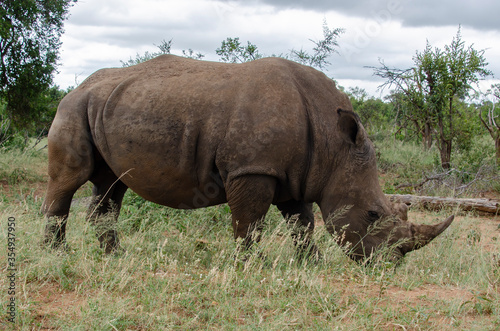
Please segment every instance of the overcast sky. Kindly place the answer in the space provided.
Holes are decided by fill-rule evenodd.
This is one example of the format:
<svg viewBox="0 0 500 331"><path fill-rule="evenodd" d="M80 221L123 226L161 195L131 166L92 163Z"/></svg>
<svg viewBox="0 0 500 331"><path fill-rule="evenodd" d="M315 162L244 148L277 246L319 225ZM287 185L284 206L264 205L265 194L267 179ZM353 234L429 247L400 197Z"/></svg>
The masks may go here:
<svg viewBox="0 0 500 331"><path fill-rule="evenodd" d="M366 89L371 95L380 96L377 86L382 83L367 66L377 66L379 59L383 59L390 67L406 68L411 66L416 51L423 51L428 40L432 46L441 48L452 41L460 24L462 28L462 39L469 45L486 50L485 56L494 75L481 84L484 91L492 84L500 82L500 1L496 0L422 0L365 0L353 1L319 0L249 0L245 1L179 0L79 0L70 11L70 16L65 25L59 70L54 82L63 88L80 83L96 70L107 67L121 67L120 59L125 61L139 53L155 51L162 40L174 40L172 53L180 55L183 49L190 49L205 54L205 60L219 60L214 50L228 37L239 37L242 42L251 41L265 55L288 53L292 49L311 50L314 45L309 39L319 40L323 37L322 28L325 19L330 28L344 28L346 32L339 37L339 54L330 58L331 65L324 71L346 88L358 86Z"/></svg>

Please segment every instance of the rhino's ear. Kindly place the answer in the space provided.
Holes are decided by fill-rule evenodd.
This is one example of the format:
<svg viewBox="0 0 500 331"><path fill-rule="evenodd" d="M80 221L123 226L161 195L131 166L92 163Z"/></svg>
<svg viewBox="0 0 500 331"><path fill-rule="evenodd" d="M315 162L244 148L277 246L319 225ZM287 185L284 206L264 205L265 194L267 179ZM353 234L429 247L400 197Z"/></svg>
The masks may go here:
<svg viewBox="0 0 500 331"><path fill-rule="evenodd" d="M338 120L338 127L339 131L344 139L352 144L357 145L364 143L365 137L364 130L360 122L358 115L351 111L346 111L339 108L337 111L339 117Z"/></svg>

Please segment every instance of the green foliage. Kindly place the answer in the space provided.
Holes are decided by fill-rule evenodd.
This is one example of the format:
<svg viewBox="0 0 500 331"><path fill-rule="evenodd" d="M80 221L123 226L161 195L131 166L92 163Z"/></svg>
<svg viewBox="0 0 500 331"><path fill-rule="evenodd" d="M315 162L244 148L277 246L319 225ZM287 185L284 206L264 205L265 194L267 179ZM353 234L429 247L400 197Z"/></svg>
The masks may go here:
<svg viewBox="0 0 500 331"><path fill-rule="evenodd" d="M323 39L317 41L309 40L314 43L313 52L310 53L302 49L299 51L293 50L288 54L277 55L280 57L289 58L299 63L312 66L321 69L330 64L327 59L333 54L337 53L338 44L337 39L344 31L344 29L338 28L334 29L330 29L325 21L323 25ZM216 54L219 55L222 62L235 63L242 63L258 59L265 56L259 52L257 45L253 44L248 40L245 46L238 37L233 38L229 37L222 41L220 47L215 50ZM131 58L127 61L121 61L123 67L132 66L147 61L164 54L171 54L172 44L172 39L168 41L163 40L158 47L159 51L155 52L145 52L143 55L137 54L135 58ZM197 53L191 49L186 50L182 50L182 56L198 60L203 58L205 54Z"/></svg>
<svg viewBox="0 0 500 331"><path fill-rule="evenodd" d="M172 39L168 40L170 41L162 40L160 44L161 45L154 45L158 48L158 52L152 52L152 53L147 51L142 55L141 56L138 52L136 55L135 59L130 58L128 61L124 62L125 61L120 61L122 65L122 67L127 67L135 65L152 59L161 55L169 54L171 53Z"/></svg>
<svg viewBox="0 0 500 331"><path fill-rule="evenodd" d="M120 214L126 219L123 224L123 229L130 233L143 230L146 227L159 222L164 222L169 219L182 219L188 217L194 213L198 212L194 210L182 210L165 207L146 200L141 197L131 190L128 190L125 195L123 201L123 206ZM217 206L205 210L205 214L211 216L213 221L218 221L227 218L230 213L229 206L225 205L223 206ZM175 226L179 230L185 226L182 222L177 222ZM149 218L152 213L156 214L154 218Z"/></svg>
<svg viewBox="0 0 500 331"><path fill-rule="evenodd" d="M44 117L45 108L41 106L44 100L46 92L52 82L52 75L56 68L58 57L58 51L61 44L60 37L63 31L63 22L67 16L68 9L75 0L59 0L43 1L27 0L23 1L13 0L1 1L0 14L2 18L0 22L0 99L5 100L7 113L12 120L12 124L16 127L28 128L35 122Z"/></svg>
<svg viewBox="0 0 500 331"><path fill-rule="evenodd" d="M498 100L500 100L500 84L493 84L488 92L488 93L492 95Z"/></svg>
<svg viewBox="0 0 500 331"><path fill-rule="evenodd" d="M220 48L216 49L216 54L220 56L222 62L226 62L233 63L241 63L250 61L258 59L263 57L259 52L257 46L253 44L248 41L246 46L241 45L238 37L234 38L228 38L222 42Z"/></svg>
<svg viewBox="0 0 500 331"><path fill-rule="evenodd" d="M500 125L498 121L499 113L499 107L496 106L496 104L500 99L500 84L495 84L497 85L492 85L490 90L486 93L485 97L490 96L493 98L493 101L487 100L483 101L483 104L479 106L479 117L482 124L487 130L491 137L494 141L496 150L496 154L497 164L500 164ZM484 117L483 112L487 115Z"/></svg>
<svg viewBox="0 0 500 331"><path fill-rule="evenodd" d="M22 150L14 146L6 145L8 146L0 146L0 183L5 183L11 186L17 186L21 187L41 181L46 168L46 158L43 152L31 150Z"/></svg>
<svg viewBox="0 0 500 331"><path fill-rule="evenodd" d="M290 53L278 55L280 57L289 58L299 63L322 69L329 65L328 57L338 52L336 48L338 47L337 37L345 31L343 28L330 29L325 21L323 25L323 39L317 41L309 40L315 44L312 54L302 49L298 51L292 49ZM221 61L233 63L241 63L258 59L265 56L260 54L256 45L248 41L246 46L243 46L238 38L228 38L222 42L220 48L216 49L216 53L220 56Z"/></svg>
<svg viewBox="0 0 500 331"><path fill-rule="evenodd" d="M354 110L359 116L366 130L372 138L376 137L376 133L383 130L386 135L388 128L391 125L395 116L394 112L394 108L392 104L383 102L381 99L370 96L368 94L365 90L358 87L353 88L351 87L346 92L350 99Z"/></svg>
<svg viewBox="0 0 500 331"><path fill-rule="evenodd" d="M424 149L417 145L415 141L402 141L387 136L375 141L378 166L384 175L383 186L384 193L391 193L448 196L474 196L480 192L491 191L500 192L500 178L494 155L494 147L489 141L488 137L484 135L474 135L468 148L454 151L451 166L449 170L444 171L441 166L436 146L429 149Z"/></svg>
<svg viewBox="0 0 500 331"><path fill-rule="evenodd" d="M479 117L477 115L477 106L473 104L469 104L461 100L454 99L454 107L456 111L456 115L454 116L452 125L455 129L455 133L453 137L453 145L457 147L452 152L462 151L465 152L469 151L474 143L475 137L482 137L484 133Z"/></svg>
<svg viewBox="0 0 500 331"><path fill-rule="evenodd" d="M470 141L474 129L468 126L472 122L463 120L474 115L470 108L462 106L464 98L468 97L473 84L477 84L480 79L492 73L486 69L487 63L484 54L484 50L477 51L471 46L466 48L459 29L451 44L446 46L444 51L438 48L433 49L429 43L423 52L417 52L414 58L414 67L405 70L390 68L381 61L382 67L374 68L375 74L387 80L382 86L395 86L396 89L391 100L398 103L396 107L400 113L398 120L406 130L411 130L423 140L426 147L430 148L434 139L440 152L442 168L449 168L454 138L460 136L462 146L468 146L467 137Z"/></svg>
<svg viewBox="0 0 500 331"><path fill-rule="evenodd" d="M339 47L337 39L346 30L342 28L329 29L326 19L323 24L323 39L316 41L310 39L315 45L313 48L313 53L311 54L301 49L300 51L294 50L291 51L290 57L295 61L302 64L311 66L319 69L323 69L330 64L327 60L329 56L339 52L335 49Z"/></svg>
<svg viewBox="0 0 500 331"><path fill-rule="evenodd" d="M494 172L497 168L495 161L495 154L494 145L491 144L487 136L483 135L476 135L471 140L469 145L465 148L461 150L456 150L453 155L454 155L453 164L455 168L472 173L477 173L483 167L491 168Z"/></svg>
<svg viewBox="0 0 500 331"><path fill-rule="evenodd" d="M29 135L43 134L47 134L51 124L54 118L59 104L62 99L68 94L69 90L62 90L57 86L52 86L43 92L40 97L36 106L40 115L38 116L37 120L30 123L30 128Z"/></svg>
<svg viewBox="0 0 500 331"><path fill-rule="evenodd" d="M39 95L37 102L32 104L39 115L36 119L30 118L32 119L27 118L24 120L25 128L23 129L17 128L12 125L12 121L7 111L7 105L4 103L0 103L0 146L6 148L17 148L22 149L26 148L30 137L37 137L39 138L47 134L57 110L58 104L67 93L67 91L60 90L58 86L54 86L47 89Z"/></svg>
<svg viewBox="0 0 500 331"><path fill-rule="evenodd" d="M171 38L169 41L164 40L163 39L159 45L155 45L159 50L155 52L150 52L146 51L145 53L141 55L138 52L133 60L131 57L127 62L121 61L122 67L127 67L139 64L157 57L162 55L171 54L172 47L173 41ZM182 50L183 57L196 59L200 60L205 56L201 53L196 53L191 49L187 50Z"/></svg>
<svg viewBox="0 0 500 331"><path fill-rule="evenodd" d="M206 56L198 51L197 53L191 49L187 49L189 50L182 50L182 53L184 57L192 59L200 60L204 58Z"/></svg>
<svg viewBox="0 0 500 331"><path fill-rule="evenodd" d="M0 148L7 149L18 149L23 150L26 146L26 140L21 131L13 129L11 125L11 119L8 115L6 111L6 104L0 100Z"/></svg>

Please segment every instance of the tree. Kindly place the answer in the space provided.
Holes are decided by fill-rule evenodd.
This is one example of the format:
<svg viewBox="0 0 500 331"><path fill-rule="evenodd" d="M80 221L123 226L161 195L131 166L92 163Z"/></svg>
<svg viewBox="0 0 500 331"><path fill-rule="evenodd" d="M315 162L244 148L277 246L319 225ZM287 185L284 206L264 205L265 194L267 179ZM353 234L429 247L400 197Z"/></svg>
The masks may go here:
<svg viewBox="0 0 500 331"><path fill-rule="evenodd" d="M22 130L12 128L12 121L9 117L7 112L5 103L0 101L0 146L14 146L18 148L24 148L28 145L30 137L36 137L40 138L46 135L55 116L59 104L63 97L70 92L71 88L67 90L62 90L57 86L52 86L39 95L36 101L31 103L35 113L39 114L36 119L28 123L26 119L27 127Z"/></svg>
<svg viewBox="0 0 500 331"><path fill-rule="evenodd" d="M496 102L486 102L484 106L479 109L479 116L481 121L483 125L488 131L490 135L493 139L495 143L497 165L500 165L500 125L497 120L498 116L495 112L496 108ZM500 84L496 84L491 87L487 94L492 96L497 102L500 101ZM483 117L482 114L484 111L487 115L486 121Z"/></svg>
<svg viewBox="0 0 500 331"><path fill-rule="evenodd" d="M335 49L339 46L337 40L338 36L346 31L342 28L329 29L326 19L323 23L323 39L316 41L309 39L316 45L313 49L313 53L311 54L307 52L302 49L300 51L294 50L291 51L291 58L295 61L302 64L311 66L319 69L323 69L330 64L327 60L329 56L339 52Z"/></svg>
<svg viewBox="0 0 500 331"><path fill-rule="evenodd" d="M159 50L160 51L149 53L151 52L146 51L143 55L138 54L137 52L135 59L130 58L129 60L125 62L121 60L122 67L127 67L135 65L152 59L161 55L168 54L170 54L171 50L172 43L172 39L168 40L170 41L162 40L160 44L161 45L155 45Z"/></svg>
<svg viewBox="0 0 500 331"><path fill-rule="evenodd" d="M492 73L485 68L488 64L485 59L483 50L478 51L471 46L466 47L461 37L460 27L450 45L445 46L444 51L438 48L432 49L429 43L422 53L417 52L414 58L414 67L405 70L388 68L381 60L382 67L375 68L375 74L387 80L382 87L395 85L397 91L402 93L405 104L405 119L413 123L416 131L422 135L425 146L430 147L434 137L437 142L437 146L440 152L441 164L444 169L450 168L453 141L467 129L462 126L461 119L471 115L463 112L468 107L459 107L460 100L468 97L473 85L478 83L480 79Z"/></svg>
<svg viewBox="0 0 500 331"><path fill-rule="evenodd" d="M225 62L236 63L241 63L250 61L262 58L262 55L258 51L257 46L253 44L248 41L246 46L241 45L238 37L234 38L228 38L221 43L221 47L216 50L216 54L220 56L221 61Z"/></svg>
<svg viewBox="0 0 500 331"><path fill-rule="evenodd" d="M197 53L191 49L187 49L189 50L182 50L182 53L184 57L192 59L200 60L205 57L205 55L199 52Z"/></svg>
<svg viewBox="0 0 500 331"><path fill-rule="evenodd" d="M323 24L323 39L317 41L309 40L315 44L312 54L302 49L299 51L292 49L289 54L285 54L277 55L280 57L288 58L302 64L311 66L319 69L323 69L330 64L326 59L333 54L338 53L336 49L338 46L337 37L346 30L340 28L330 29L325 21ZM243 46L238 38L228 38L222 42L220 48L216 49L216 53L220 56L221 61L233 63L241 63L258 59L264 57L258 50L257 46L248 41L246 46Z"/></svg>
<svg viewBox="0 0 500 331"><path fill-rule="evenodd" d="M337 52L336 48L338 47L337 38L345 30L340 28L330 29L325 21L323 25L323 39L317 41L311 40L315 45L311 54L303 50L297 51L292 49L290 53L285 55L277 55L280 57L288 58L305 65L309 65L321 69L330 64L327 60L329 56ZM259 52L257 46L249 41L245 45L241 43L239 37L233 38L229 37L221 42L221 46L216 49L216 54L219 55L222 62L237 63L241 63L256 60L265 56ZM172 38L168 41L164 40L157 46L160 51L154 52L146 52L142 55L136 54L135 59L131 58L127 61L120 61L123 67L135 65L165 54L171 54L172 44ZM182 56L194 59L202 59L205 55L200 53L196 53L191 49L186 50L182 50Z"/></svg>
<svg viewBox="0 0 500 331"><path fill-rule="evenodd" d="M0 14L2 18L0 22L0 98L5 101L7 113L17 127L28 127L42 115L45 109L39 105L44 98L44 94L52 83L53 74L56 69L61 36L63 32L63 22L67 17L69 7L77 0L5 0L0 3Z"/></svg>
<svg viewBox="0 0 500 331"><path fill-rule="evenodd" d="M173 42L171 38L169 41L164 40L163 39L159 45L154 45L158 48L158 52L150 52L146 51L142 56L137 52L135 59L131 58L126 62L121 60L122 67L127 67L135 65L152 59L162 55L171 54L171 50ZM201 53L196 53L191 49L186 50L182 50L183 56L187 58L198 59L202 59L205 55Z"/></svg>
<svg viewBox="0 0 500 331"><path fill-rule="evenodd" d="M367 132L371 133L375 128L379 129L388 125L390 121L394 118L393 110L391 105L383 102L382 100L368 95L365 89L357 87L350 87L346 92L349 97L352 104L353 108L360 117L363 124Z"/></svg>

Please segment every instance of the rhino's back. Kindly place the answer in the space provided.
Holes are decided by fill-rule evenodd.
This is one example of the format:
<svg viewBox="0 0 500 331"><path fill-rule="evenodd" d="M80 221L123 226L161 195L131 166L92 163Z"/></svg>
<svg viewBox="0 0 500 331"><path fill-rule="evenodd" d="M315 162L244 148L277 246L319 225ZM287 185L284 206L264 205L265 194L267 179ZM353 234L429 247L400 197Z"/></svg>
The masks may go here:
<svg viewBox="0 0 500 331"><path fill-rule="evenodd" d="M221 180L225 182L233 177L246 174L268 174L279 178L282 196L299 199L303 192L311 155L311 130L303 93L297 86L296 64L280 59L266 59L246 64L227 64L189 60L172 56L164 56L133 67L100 71L90 78L80 88L89 96L88 116L94 143L112 170L119 176L128 171L122 180L136 192L150 200L175 207L193 204L193 196L201 192L208 204L225 202L225 193L221 187L217 193L214 184Z"/></svg>

